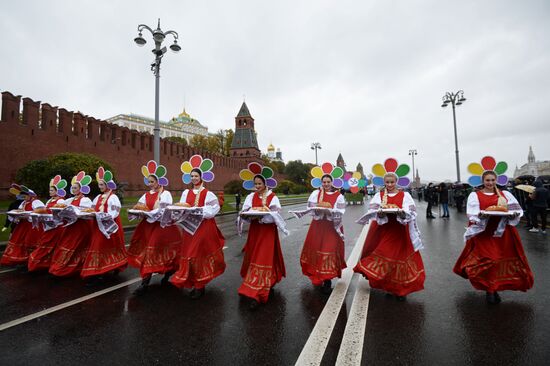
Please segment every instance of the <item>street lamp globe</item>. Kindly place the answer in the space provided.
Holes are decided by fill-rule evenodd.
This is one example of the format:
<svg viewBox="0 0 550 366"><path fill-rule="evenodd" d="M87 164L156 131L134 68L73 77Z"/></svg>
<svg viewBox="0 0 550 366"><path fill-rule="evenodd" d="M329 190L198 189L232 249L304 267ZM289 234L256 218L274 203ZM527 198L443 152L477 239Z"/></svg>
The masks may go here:
<svg viewBox="0 0 550 366"><path fill-rule="evenodd" d="M156 29L153 33L153 39L156 41L154 42L162 43L165 37L165 34L160 29Z"/></svg>
<svg viewBox="0 0 550 366"><path fill-rule="evenodd" d="M178 43L177 45L177 40L174 40L174 42L170 47L171 51L175 52L176 53L180 51L181 49L181 45L180 47Z"/></svg>
<svg viewBox="0 0 550 366"><path fill-rule="evenodd" d="M142 37L142 33L140 32L136 38L134 38L134 42L140 47L144 46L146 44L146 40Z"/></svg>

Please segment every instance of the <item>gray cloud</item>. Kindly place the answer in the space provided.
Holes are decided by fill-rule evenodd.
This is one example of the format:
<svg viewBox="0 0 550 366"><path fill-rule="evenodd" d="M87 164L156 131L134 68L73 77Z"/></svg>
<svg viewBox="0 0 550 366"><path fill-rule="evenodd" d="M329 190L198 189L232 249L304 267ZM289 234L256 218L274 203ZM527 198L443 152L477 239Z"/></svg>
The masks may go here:
<svg viewBox="0 0 550 366"><path fill-rule="evenodd" d="M548 118L550 90L550 53L548 49L550 5L544 1L474 1L452 2L430 1L300 1L257 2L251 1L164 1L155 7L146 1L82 2L65 1L10 3L0 15L0 40L4 50L0 63L0 88L101 118L128 112L154 116L154 79L149 70L151 41L142 49L132 43L139 22L154 26L160 16L163 28L179 31L183 53L167 55L163 62L161 85L161 117L167 120L181 111L185 98L187 110L212 130L232 127L244 93L255 121L262 150L271 142L282 149L285 159L315 160L308 143L321 141L320 159L334 161L340 151L351 169L360 161L366 169L390 156L409 162L408 149L418 149L417 165L423 179L455 179L454 144L451 110L439 108L443 93L463 89L468 101L457 109L457 115L463 179L467 176L466 165L489 153L513 166L525 163L529 144L533 145L538 159L550 159Z"/></svg>

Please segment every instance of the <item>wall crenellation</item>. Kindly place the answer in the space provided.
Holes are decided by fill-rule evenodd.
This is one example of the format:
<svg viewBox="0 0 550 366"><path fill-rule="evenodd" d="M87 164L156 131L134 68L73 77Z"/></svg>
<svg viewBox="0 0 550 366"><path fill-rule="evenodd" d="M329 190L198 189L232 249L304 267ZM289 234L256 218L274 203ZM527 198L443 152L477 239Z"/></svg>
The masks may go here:
<svg viewBox="0 0 550 366"><path fill-rule="evenodd" d="M115 178L119 181L128 183L128 191L144 191L143 178L140 172L141 165L153 158L153 136L145 132L136 131L83 114L17 95L4 91L2 97L0 127L0 150L5 161L3 174L0 179L0 197L5 197L10 184L14 181L17 170L30 161L65 152L85 153L94 154L112 165L117 175ZM167 167L170 184L169 189L179 190L184 188L180 168L181 163L196 153L213 160L216 180L210 184L210 189L221 190L229 180L238 179L238 172L247 166L248 161L199 150L173 141L161 139L161 163Z"/></svg>

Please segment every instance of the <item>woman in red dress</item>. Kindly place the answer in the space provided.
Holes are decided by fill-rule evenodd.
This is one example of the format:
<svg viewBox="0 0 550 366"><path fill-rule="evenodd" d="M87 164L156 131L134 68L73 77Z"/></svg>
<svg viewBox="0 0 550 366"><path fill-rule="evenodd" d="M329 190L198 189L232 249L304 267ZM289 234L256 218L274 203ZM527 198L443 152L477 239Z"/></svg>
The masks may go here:
<svg viewBox="0 0 550 366"><path fill-rule="evenodd" d="M498 291L509 290L526 291L533 286L534 278L525 255L518 232L514 226L518 224L523 212L518 202L512 194L506 191L501 191L497 188L497 184L506 184L507 178L500 172L494 172L500 167L489 164L490 169L483 172L480 179L476 176L470 178L471 184L476 185L482 182L483 188L469 195L467 205L467 213L469 220L469 226L465 234L466 245L455 265L453 271L457 274L469 280L474 288L486 292L486 300L491 304L500 303L501 299ZM495 212L502 214L510 214L503 216L495 216ZM475 170L469 166L470 171Z"/></svg>
<svg viewBox="0 0 550 366"><path fill-rule="evenodd" d="M51 264L51 261L54 250L60 239L64 229L62 220L52 220L47 226L44 222L44 232L39 240L38 246L30 255L28 263L28 271L44 270L48 270ZM65 187L67 186L67 181L63 179L58 175L50 180L49 189L50 199L46 202L47 213L52 214L51 208L57 205L64 205L65 203L64 198L66 195Z"/></svg>
<svg viewBox="0 0 550 366"><path fill-rule="evenodd" d="M144 177L144 182L151 189L140 198L134 209L143 212L143 219L137 226L131 239L128 251L128 264L139 269L142 280L141 284L133 293L137 295L142 295L147 291L151 278L154 273L164 274L161 284L167 284L171 275L177 270L177 258L182 239L182 232L176 224L162 228L159 221L163 214L164 208L173 202L170 192L163 188L169 184L166 176L166 169L163 165L158 166L154 161L149 161L146 166L142 166L142 173Z"/></svg>
<svg viewBox="0 0 550 366"><path fill-rule="evenodd" d="M371 287L385 291L396 296L397 300L404 301L406 296L411 293L422 290L425 278L424 266L419 250L422 246L416 222L416 206L409 193L399 190L397 186L406 187L411 182L404 175L408 173L408 169L397 167L397 163L393 158L385 161L386 173L373 179L373 183L379 186L383 184L384 188L371 199L368 212L357 222L364 224L373 219L368 232L360 259L354 270L367 278ZM396 212L391 213L381 211L392 209ZM377 175L378 170L374 165L373 172ZM397 176L396 171L402 173L401 177ZM394 163L388 163L391 159Z"/></svg>
<svg viewBox="0 0 550 366"><path fill-rule="evenodd" d="M299 213L308 212L314 214L301 253L300 260L303 274L308 276L314 286L320 286L323 293L327 294L331 292L332 279L341 277L342 270L346 268L344 239L342 221L346 205L344 197L336 188L341 188L343 183L341 177L343 173L342 169L334 166L330 163L325 163L320 167L314 167L311 172L313 178L311 182L312 186L319 189L312 192L308 200L308 210L294 213L299 217L303 216Z"/></svg>
<svg viewBox="0 0 550 366"><path fill-rule="evenodd" d="M106 171L103 167L99 167L96 177L101 194L96 197L92 203L95 211L108 215L113 218L115 223L118 228L116 232L110 233L108 238L100 229L99 225L103 225L99 217L94 221L92 239L86 255L81 273L81 277L86 278L91 278L89 284L93 284L99 279L99 276L111 271L118 273L126 268L128 262L127 258L127 254L124 243L124 231L121 223L120 216L121 203L114 191L116 188L116 184L113 179L113 175L110 171Z"/></svg>
<svg viewBox="0 0 550 366"><path fill-rule="evenodd" d="M58 244L55 248L52 257L51 265L48 272L57 276L69 276L77 274L81 271L92 234L93 224L92 220L78 218L72 222L69 226L65 226ZM92 201L86 196L90 191L89 185L93 179L82 170L71 180L71 191L73 197L65 201L65 205L74 207L75 212L80 212L80 210L90 210L92 206Z"/></svg>
<svg viewBox="0 0 550 366"><path fill-rule="evenodd" d="M218 197L204 187L204 182L211 183L215 175L210 171L214 165L210 159L204 159L199 155L193 155L189 162L182 163L183 181L186 184L192 183L194 189L188 189L183 192L179 205L190 208L195 207L202 207L202 219L193 234L183 229L182 242L179 257L179 269L171 278L171 283L180 288L192 289L189 296L193 299L198 299L204 295L206 285L225 271L226 265L224 259L223 248L225 240L216 223L215 217L220 209Z"/></svg>
<svg viewBox="0 0 550 366"><path fill-rule="evenodd" d="M33 228L30 217L17 218L18 223L9 238L7 246L0 261L0 265L13 266L23 264L27 264L30 253L38 246L39 240L43 233L42 228ZM25 200L19 206L19 211L24 211L29 213L44 207L44 203L37 199L35 192L22 185L12 184L10 192Z"/></svg>
<svg viewBox="0 0 550 366"><path fill-rule="evenodd" d="M277 183L272 177L274 172L268 167L263 167L257 163L249 163L248 168L240 171L240 175L243 180L243 188L250 190L255 189L254 193L249 194L246 198L238 220L239 232L241 232L243 218L250 222L247 241L243 249L245 254L241 270L241 275L243 282L238 291L238 294L251 299L250 308L254 309L258 307L260 303L266 303L271 289L286 275L284 262L278 234L278 228L287 233L284 222L279 213L281 206L279 200L269 188L275 188ZM258 213L264 216L251 216L250 213Z"/></svg>

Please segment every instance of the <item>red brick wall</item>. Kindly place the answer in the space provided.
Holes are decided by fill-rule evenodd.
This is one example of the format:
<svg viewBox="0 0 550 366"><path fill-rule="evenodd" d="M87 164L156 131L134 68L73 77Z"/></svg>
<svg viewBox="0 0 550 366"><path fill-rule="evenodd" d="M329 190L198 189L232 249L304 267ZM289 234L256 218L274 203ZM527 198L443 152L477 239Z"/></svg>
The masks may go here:
<svg viewBox="0 0 550 366"><path fill-rule="evenodd" d="M45 103L14 95L7 91L2 93L2 107L0 125L0 155L2 159L0 179L0 199L9 197L8 188L15 179L16 172L29 161L46 158L59 153L69 152L94 154L109 163L115 171L117 181L129 183L126 195L133 196L141 194L145 189L141 172L141 166L153 158L153 135L140 132L116 125ZM239 179L238 172L247 166L247 160L231 158L187 147L161 138L161 163L167 167L170 184L168 188L172 191L177 191L185 188L181 178L180 164L195 154L200 154L213 160L216 180L208 185L211 190L222 190L224 185L230 180ZM95 172L86 172L94 176ZM69 181L72 177L63 177ZM21 99L23 105L21 113Z"/></svg>

